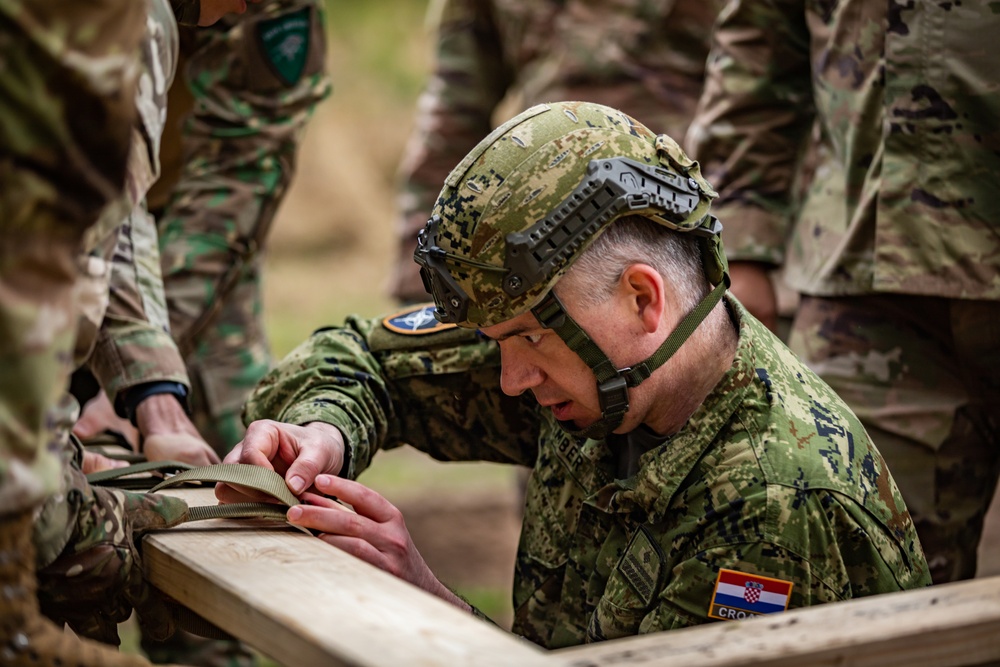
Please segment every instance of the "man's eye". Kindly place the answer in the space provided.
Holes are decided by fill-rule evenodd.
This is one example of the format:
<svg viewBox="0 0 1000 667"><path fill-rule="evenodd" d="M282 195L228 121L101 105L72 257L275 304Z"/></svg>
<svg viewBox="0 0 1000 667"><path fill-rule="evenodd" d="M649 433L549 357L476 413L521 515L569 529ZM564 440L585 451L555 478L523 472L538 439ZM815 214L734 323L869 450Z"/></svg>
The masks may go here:
<svg viewBox="0 0 1000 667"><path fill-rule="evenodd" d="M544 334L526 334L524 337L529 343L534 344L538 344L541 340Z"/></svg>

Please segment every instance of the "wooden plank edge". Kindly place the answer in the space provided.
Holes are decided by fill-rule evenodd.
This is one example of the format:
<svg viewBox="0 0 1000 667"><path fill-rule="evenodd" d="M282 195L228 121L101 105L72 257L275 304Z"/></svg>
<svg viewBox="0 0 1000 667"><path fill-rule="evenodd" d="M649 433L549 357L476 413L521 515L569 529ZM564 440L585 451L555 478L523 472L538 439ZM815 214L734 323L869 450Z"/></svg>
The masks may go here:
<svg viewBox="0 0 1000 667"><path fill-rule="evenodd" d="M551 652L553 667L637 666L669 663L689 667L775 667L826 666L847 667L961 667L1000 663L1000 577L972 580L788 611L783 614L656 633Z"/></svg>

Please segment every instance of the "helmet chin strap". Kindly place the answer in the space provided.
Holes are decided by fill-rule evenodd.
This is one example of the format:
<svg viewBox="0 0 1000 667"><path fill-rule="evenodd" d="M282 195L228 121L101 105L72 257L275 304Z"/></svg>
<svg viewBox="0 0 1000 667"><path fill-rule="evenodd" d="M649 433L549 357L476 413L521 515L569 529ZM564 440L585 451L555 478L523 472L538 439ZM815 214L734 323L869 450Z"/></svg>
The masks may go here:
<svg viewBox="0 0 1000 667"><path fill-rule="evenodd" d="M616 369L607 356L569 315L560 301L552 290L531 310L542 326L553 330L591 369L595 375L602 416L597 422L583 429L576 429L571 422L558 422L563 429L575 436L597 439L603 439L621 425L630 406L628 389L637 386L671 358L719 302L726 291L726 281L721 281L679 324L654 353L643 362L628 368Z"/></svg>

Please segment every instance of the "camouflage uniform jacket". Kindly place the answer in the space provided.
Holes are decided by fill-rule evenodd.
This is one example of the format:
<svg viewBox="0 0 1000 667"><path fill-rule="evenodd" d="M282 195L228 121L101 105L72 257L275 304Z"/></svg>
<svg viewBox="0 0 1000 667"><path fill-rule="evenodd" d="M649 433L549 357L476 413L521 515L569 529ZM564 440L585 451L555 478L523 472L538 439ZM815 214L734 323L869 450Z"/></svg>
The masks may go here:
<svg viewBox="0 0 1000 667"><path fill-rule="evenodd" d="M729 300L741 336L732 368L680 432L639 458L639 472L626 479L614 479L618 455L603 440L574 441L532 398L504 396L499 388L499 347L469 330L443 327L425 335L400 335L378 321L349 320L345 328L319 331L269 374L247 405L247 418L270 418L298 424L324 420L341 428L351 449L347 475L357 476L377 449L408 443L440 459L506 461L532 465L516 568L514 631L548 648L706 623L720 569L790 581L792 608L928 585L928 569L908 512L879 454L850 410L773 336L734 301Z"/></svg>
<svg viewBox="0 0 1000 667"><path fill-rule="evenodd" d="M80 258L81 278L76 289L80 313L76 350L76 363L87 363L113 402L120 390L155 380L167 380L188 384L188 378L182 359L170 335L162 283L155 223L147 212L143 201L147 191L159 174L158 154L163 125L166 118L166 95L175 71L178 48L177 26L169 4L155 0L149 4L151 13L147 23L148 37L142 43L142 64L136 101L139 121L134 129L125 190L122 197L107 207L96 225L89 230L84 242L87 254Z"/></svg>
<svg viewBox="0 0 1000 667"><path fill-rule="evenodd" d="M400 232L411 244L426 222L442 184L454 166L492 129L495 111L506 97L516 112L543 101L580 100L598 102L624 111L657 132L683 137L701 92L712 24L722 4L721 0L663 0L602 3L589 0L491 0L445 0L437 26L435 66L419 103L416 121L401 168Z"/></svg>
<svg viewBox="0 0 1000 667"><path fill-rule="evenodd" d="M725 242L730 258L786 264L786 278L800 292L820 296L883 292L994 300L1000 298L1000 149L1000 79L995 60L995 40L1000 14L982 3L821 1L781 0L769 3L733 0L721 16L706 76L706 89L688 138L688 151L703 164L703 173L722 195L715 212L726 223ZM786 247L795 164L815 119L819 142L815 178Z"/></svg>

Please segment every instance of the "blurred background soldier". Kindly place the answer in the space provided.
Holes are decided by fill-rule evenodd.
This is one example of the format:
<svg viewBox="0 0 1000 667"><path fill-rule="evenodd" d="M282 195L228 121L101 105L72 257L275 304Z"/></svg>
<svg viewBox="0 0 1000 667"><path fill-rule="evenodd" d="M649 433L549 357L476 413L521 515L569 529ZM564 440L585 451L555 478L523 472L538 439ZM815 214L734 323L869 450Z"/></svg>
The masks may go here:
<svg viewBox="0 0 1000 667"><path fill-rule="evenodd" d="M775 310L765 271L784 262L785 280L802 294L789 345L853 407L886 459L912 513L936 583L973 577L976 572L977 546L1000 468L1000 169L1000 86L993 43L1000 16L984 5L964 3L871 3L733 0L720 19L708 68L705 94L687 140L689 148L719 191L718 215L726 221L725 241L731 264L734 293L762 319ZM815 177L798 214L789 205L797 156L809 149L808 133L818 120Z"/></svg>
<svg viewBox="0 0 1000 667"><path fill-rule="evenodd" d="M279 0L250 5L245 15L226 17L210 28L182 29L180 77L170 91L169 114L162 152L163 176L149 195L149 205L158 222L163 276L171 330L185 360L192 383L191 408L195 425L217 452L224 454L243 437L241 410L246 396L271 365L269 348L261 320L261 267L272 220L295 172L296 154L303 130L317 103L327 97L331 88L326 72L326 37L321 5L314 0Z"/></svg>
<svg viewBox="0 0 1000 667"><path fill-rule="evenodd" d="M722 4L721 0L630 0L612 3L548 0L446 0L432 5L437 27L435 61L431 76L419 101L415 126L401 165L398 231L399 247L390 293L402 303L428 300L413 258L418 232L423 229L445 178L471 148L498 123L527 107L543 101L578 100L598 102L625 111L655 131L683 137L701 92L712 24Z"/></svg>

